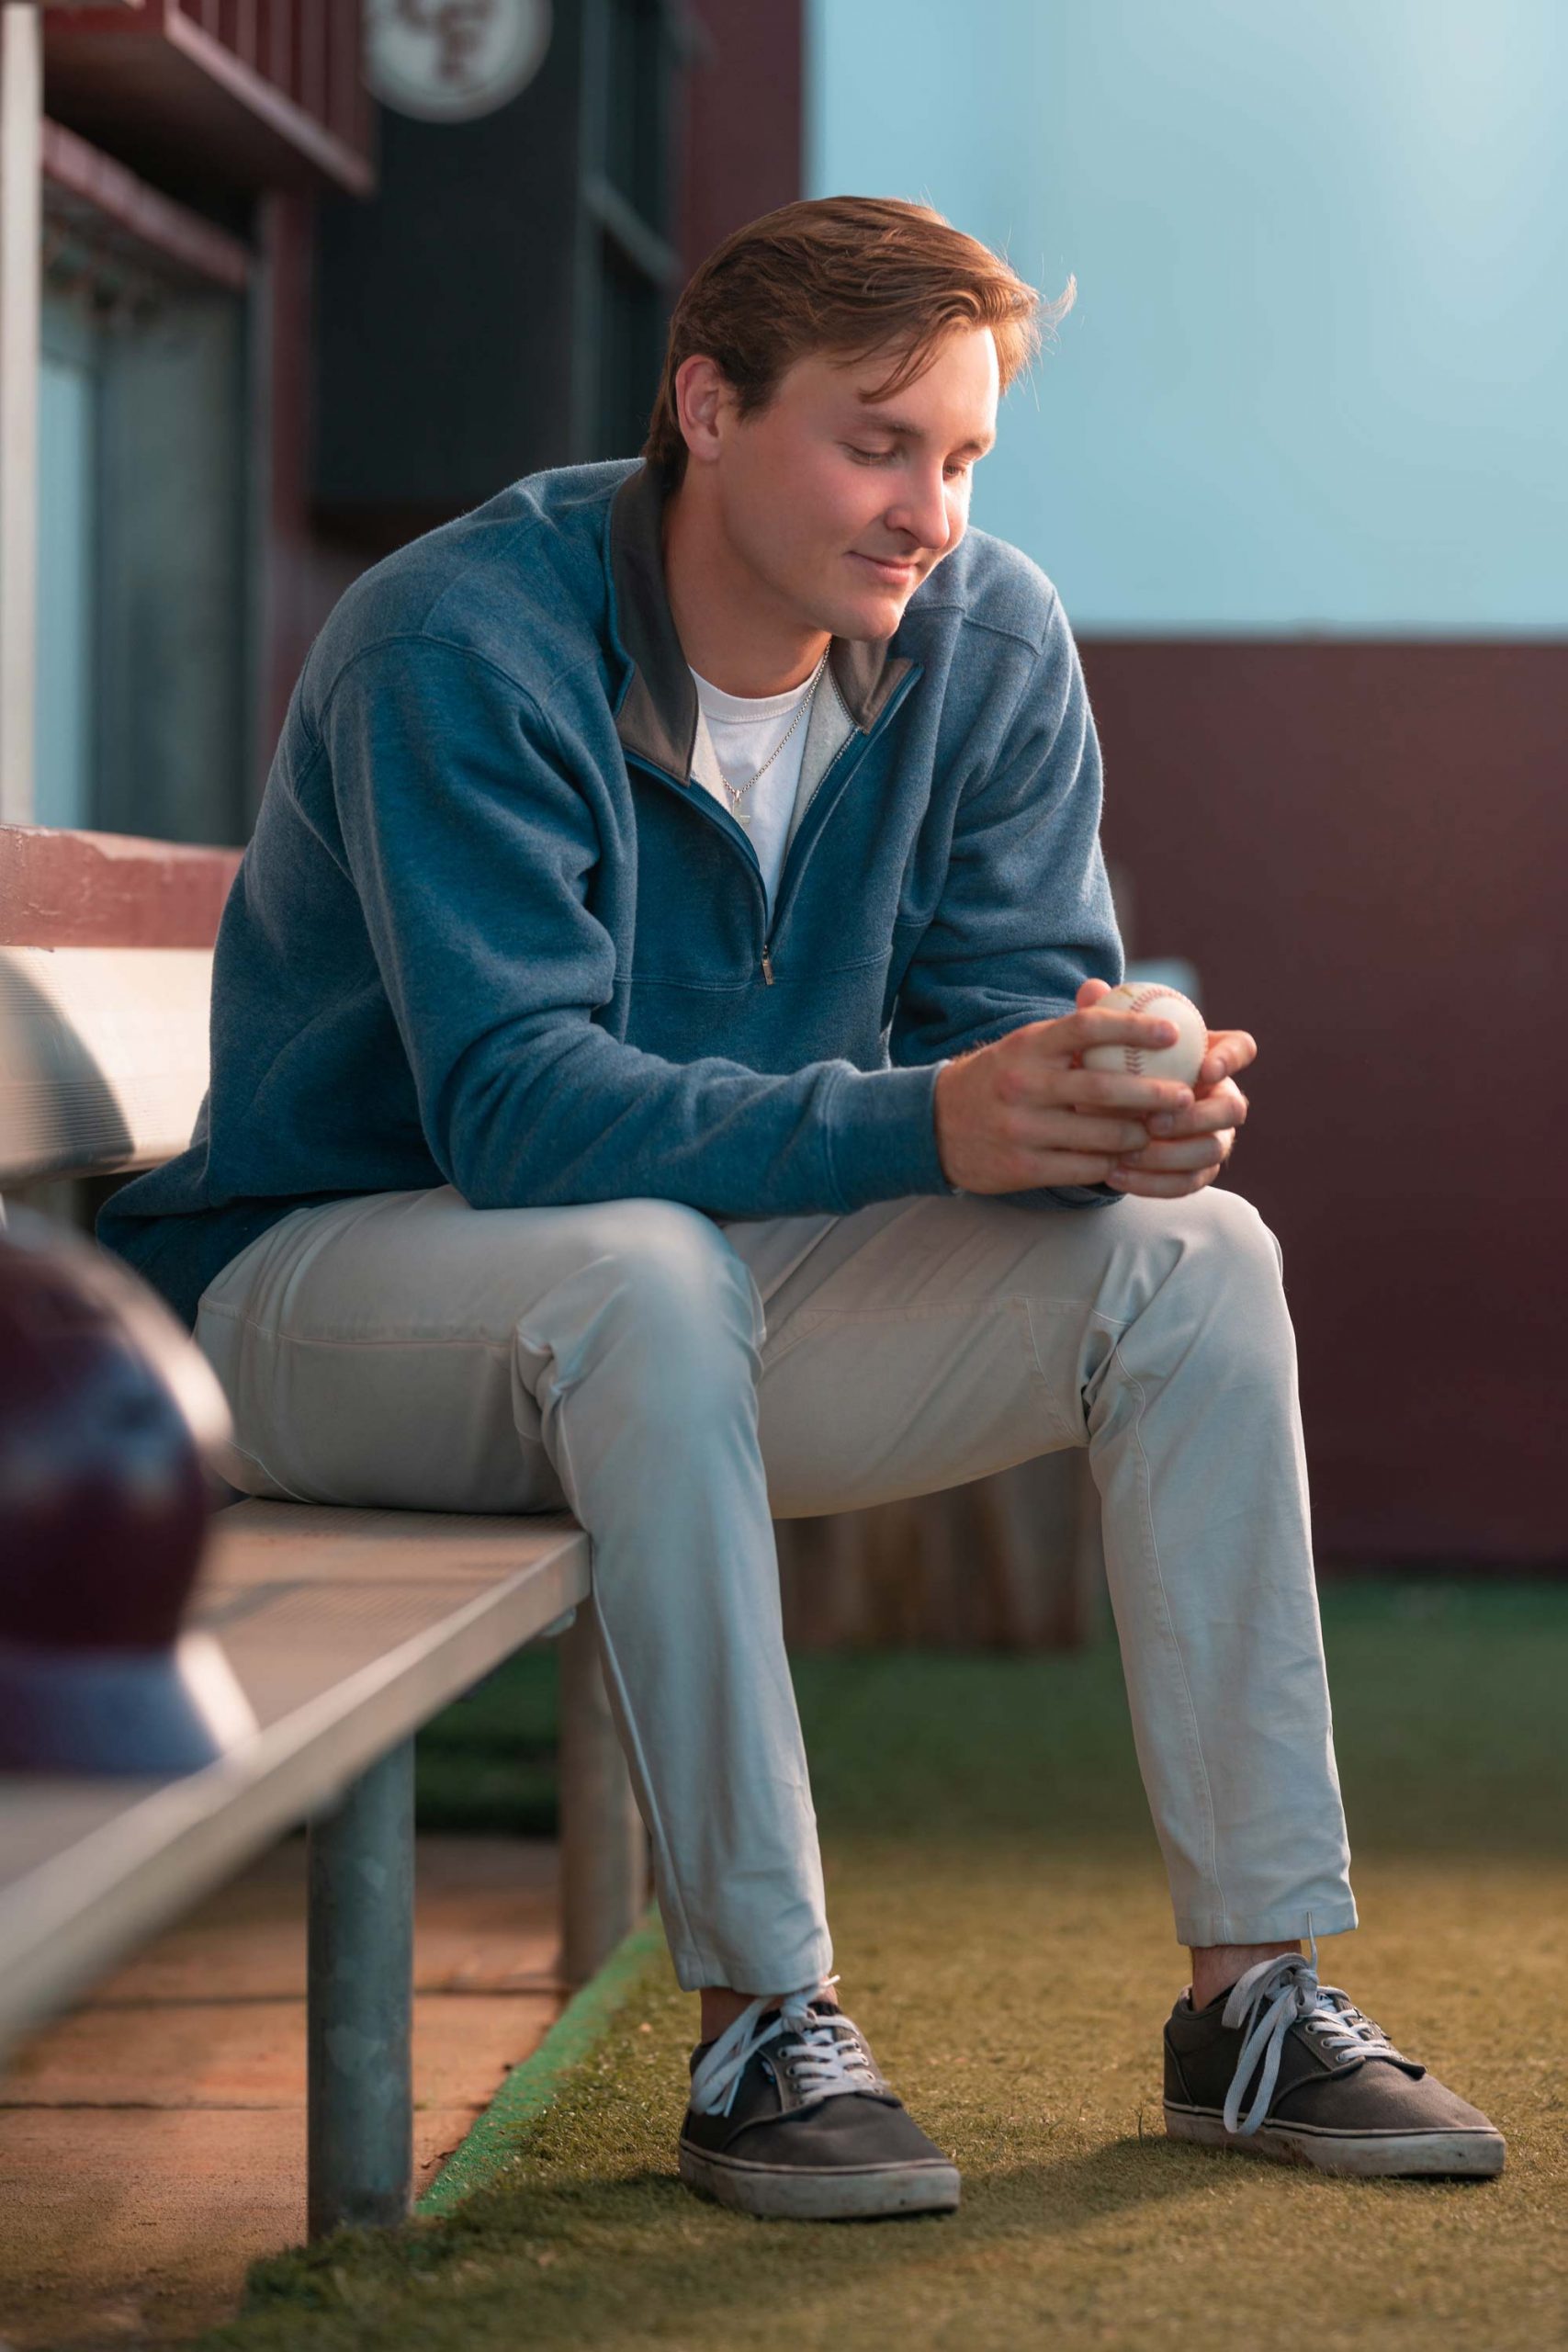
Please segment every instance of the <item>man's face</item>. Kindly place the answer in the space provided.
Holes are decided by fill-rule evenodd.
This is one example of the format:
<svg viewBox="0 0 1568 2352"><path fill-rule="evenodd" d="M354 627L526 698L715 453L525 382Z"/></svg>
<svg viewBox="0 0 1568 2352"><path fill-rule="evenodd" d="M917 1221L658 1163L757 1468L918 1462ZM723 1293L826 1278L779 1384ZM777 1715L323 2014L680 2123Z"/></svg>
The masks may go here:
<svg viewBox="0 0 1568 2352"><path fill-rule="evenodd" d="M995 440L999 373L990 329L963 328L951 333L924 373L888 401L869 403L861 396L890 375L895 355L886 348L851 364L813 354L786 371L768 409L741 424L727 409L722 453L716 472L725 531L736 551L776 599L807 624L852 639L875 640L894 633L912 591L958 543L967 525L973 466Z"/></svg>

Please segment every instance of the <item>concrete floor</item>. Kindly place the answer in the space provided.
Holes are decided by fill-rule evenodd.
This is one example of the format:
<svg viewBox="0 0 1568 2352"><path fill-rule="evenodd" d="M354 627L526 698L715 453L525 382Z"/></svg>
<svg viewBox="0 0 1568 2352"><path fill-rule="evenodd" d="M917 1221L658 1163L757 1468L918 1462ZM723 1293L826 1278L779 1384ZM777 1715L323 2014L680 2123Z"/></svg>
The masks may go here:
<svg viewBox="0 0 1568 2352"><path fill-rule="evenodd" d="M302 2240L305 2205L304 1838L291 1838L141 1953L87 2002L29 2039L0 2078L0 2352L86 2352L175 2343L232 2313L251 2259ZM533 2050L562 2007L555 1848L519 1840L439 1838L420 1840L415 1951L415 2194L424 2188L511 2067Z"/></svg>

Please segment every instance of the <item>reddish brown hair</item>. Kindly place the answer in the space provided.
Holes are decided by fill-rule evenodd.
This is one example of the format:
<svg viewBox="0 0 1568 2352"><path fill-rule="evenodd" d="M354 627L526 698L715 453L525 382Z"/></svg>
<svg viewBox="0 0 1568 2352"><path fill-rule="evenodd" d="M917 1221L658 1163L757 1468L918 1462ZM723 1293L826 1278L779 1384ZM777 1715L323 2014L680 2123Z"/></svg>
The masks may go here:
<svg viewBox="0 0 1568 2352"><path fill-rule="evenodd" d="M743 420L766 408L789 368L807 354L833 355L847 364L886 345L899 352L897 367L866 398L887 401L921 375L948 334L962 327L988 327L994 334L1002 392L1041 348L1040 317L1053 330L1076 298L1075 279L1055 303L1047 303L997 254L926 206L894 198L835 197L797 201L760 217L729 235L703 263L682 291L671 322L663 373L642 456L677 486L683 477L688 454L676 406L675 378L685 359L699 353L713 359L735 391L737 413Z"/></svg>

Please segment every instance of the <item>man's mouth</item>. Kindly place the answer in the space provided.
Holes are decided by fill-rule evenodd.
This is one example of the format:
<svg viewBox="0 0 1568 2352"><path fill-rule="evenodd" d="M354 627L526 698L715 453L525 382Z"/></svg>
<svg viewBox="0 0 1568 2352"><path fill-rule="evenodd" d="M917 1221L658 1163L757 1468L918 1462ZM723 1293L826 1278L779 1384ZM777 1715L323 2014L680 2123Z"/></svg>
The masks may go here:
<svg viewBox="0 0 1568 2352"><path fill-rule="evenodd" d="M853 551L859 560L866 562L875 573L891 583L905 584L913 581L918 576L918 566L907 560L886 560L865 555L860 551Z"/></svg>

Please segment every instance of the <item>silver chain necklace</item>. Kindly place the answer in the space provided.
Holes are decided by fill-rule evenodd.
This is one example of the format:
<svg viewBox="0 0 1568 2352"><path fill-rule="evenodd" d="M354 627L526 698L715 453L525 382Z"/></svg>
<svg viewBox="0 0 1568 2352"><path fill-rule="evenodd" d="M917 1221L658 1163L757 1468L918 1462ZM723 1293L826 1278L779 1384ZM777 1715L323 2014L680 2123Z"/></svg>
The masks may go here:
<svg viewBox="0 0 1568 2352"><path fill-rule="evenodd" d="M751 777L739 786L731 785L727 778L720 778L730 802L731 812L741 825L750 826L750 813L742 809L739 804L786 746L802 719L809 710L827 662L829 648L825 650L812 678L809 690L804 697L788 729L774 751Z"/></svg>

